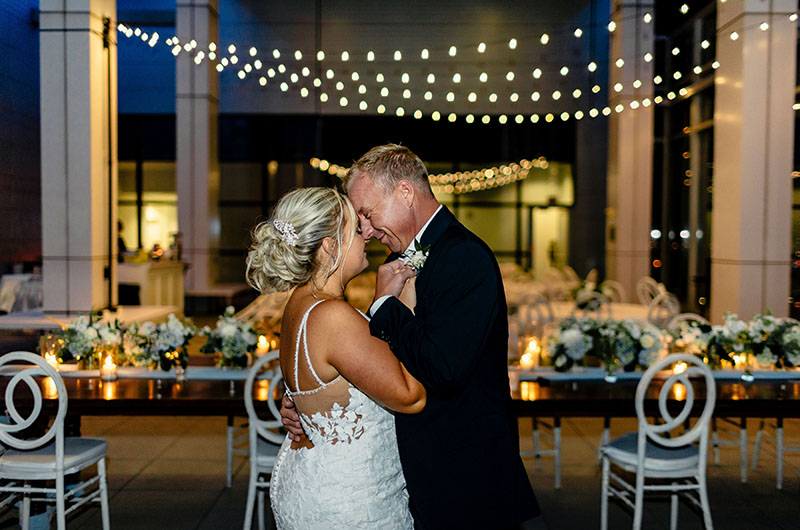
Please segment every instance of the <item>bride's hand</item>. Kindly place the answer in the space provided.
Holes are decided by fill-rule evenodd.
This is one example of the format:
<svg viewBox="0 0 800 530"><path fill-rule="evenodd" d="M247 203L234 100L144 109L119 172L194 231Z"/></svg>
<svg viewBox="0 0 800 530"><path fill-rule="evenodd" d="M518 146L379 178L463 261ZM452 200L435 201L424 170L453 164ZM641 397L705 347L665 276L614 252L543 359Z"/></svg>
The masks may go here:
<svg viewBox="0 0 800 530"><path fill-rule="evenodd" d="M416 273L414 269L399 260L395 260L384 264L379 267L377 272L376 289L374 300L377 300L383 296L386 295L399 297L403 289L407 279L414 277Z"/></svg>
<svg viewBox="0 0 800 530"><path fill-rule="evenodd" d="M414 312L417 301L416 292L415 281L416 283L416 277L411 277L406 281L404 286L398 298L399 298L401 302Z"/></svg>

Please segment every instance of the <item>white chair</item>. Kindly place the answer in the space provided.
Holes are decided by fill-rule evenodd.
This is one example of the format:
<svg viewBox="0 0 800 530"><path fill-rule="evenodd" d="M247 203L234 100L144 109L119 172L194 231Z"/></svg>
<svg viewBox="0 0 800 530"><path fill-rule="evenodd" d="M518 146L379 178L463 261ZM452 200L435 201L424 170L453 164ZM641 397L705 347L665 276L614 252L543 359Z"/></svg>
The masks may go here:
<svg viewBox="0 0 800 530"><path fill-rule="evenodd" d="M637 386L635 404L638 421L638 432L631 432L615 439L602 448L601 530L606 530L608 525L608 496L617 497L634 511L633 529L639 530L642 526L644 491L669 491L671 495L670 529L677 528L678 493L683 494L702 511L705 529L713 529L706 485L706 470L709 424L715 406L716 388L711 370L697 357L684 354L672 354L650 366ZM658 409L663 423L648 423L644 403L650 383L657 372L681 361L687 363L688 368L680 374L669 374L658 394ZM695 401L695 391L690 377L701 377L705 379L706 393L705 406L695 425L681 434L676 431L684 428ZM684 387L683 407L677 417L671 414L667 402L677 382ZM611 470L611 464L635 475L635 485ZM650 478L659 480L655 483L645 483Z"/></svg>
<svg viewBox="0 0 800 530"><path fill-rule="evenodd" d="M541 456L554 456L554 488L559 491L561 483L561 417L553 417L551 422L540 418L532 417L532 436L533 450L529 451L520 451L520 456L534 456L536 469L541 471L542 467ZM544 448L542 442L543 437L549 441L549 448Z"/></svg>
<svg viewBox="0 0 800 530"><path fill-rule="evenodd" d="M776 418L775 423L767 423L766 419L761 419L754 446L752 461L752 470L757 469L760 451L763 440L764 434L767 428L775 432L773 434L776 453L776 489L782 490L783 474L783 460L786 452L800 452L800 446L785 446L784 441L784 418Z"/></svg>
<svg viewBox="0 0 800 530"><path fill-rule="evenodd" d="M553 310L549 300L545 297L540 295L532 294L525 297L522 304L519 309L518 316L526 327L525 334L541 337L545 326L555 319Z"/></svg>
<svg viewBox="0 0 800 530"><path fill-rule="evenodd" d="M90 501L99 501L101 505L102 528L106 530L110 529L105 460L108 444L102 439L69 437L64 437L64 421L67 411L68 401L66 388L58 372L37 354L17 351L0 356L0 365L22 364L26 365L11 377L5 392L5 403L9 417L9 424L0 424L0 441L9 448L0 456L0 480L8 480L0 485L0 492L13 493L22 496L20 511L20 522L23 529L27 530L29 524L31 496L38 493L36 500L55 501L57 528L62 530L66 529L66 515ZM37 423L42 412L43 399L42 390L34 377L50 378L47 388L57 396L58 406L53 422L40 437L28 439L17 437ZM97 474L79 483L71 491L65 492L65 475L75 474L95 464L97 465ZM17 387L22 382L29 390L21 392L27 408L32 401L32 411L25 417L19 411L14 400ZM41 484L31 484L32 481L54 481L55 485L51 487ZM88 487L96 485L90 492ZM46 498L48 494L56 498Z"/></svg>
<svg viewBox="0 0 800 530"><path fill-rule="evenodd" d="M661 328L666 327L673 318L680 313L680 302L674 294L665 291L659 294L652 300L648 306L648 313L647 320L653 324Z"/></svg>
<svg viewBox="0 0 800 530"><path fill-rule="evenodd" d="M681 324L695 322L704 325L710 325L710 322L699 314L687 312L688 313L681 313L673 317L668 323L666 327L667 330L673 333L680 331Z"/></svg>
<svg viewBox="0 0 800 530"><path fill-rule="evenodd" d="M257 496L258 504L258 521L260 530L265 528L264 492L270 485L270 480L264 475L271 475L279 449L285 438L282 428L279 406L281 391L282 376L279 367L269 382L266 395L268 408L271 418L262 420L254 406L253 393L255 381L265 364L276 360L279 356L278 350L268 353L259 358L250 369L246 381L244 391L245 404L248 416L250 447L250 474L244 526L244 530L250 530Z"/></svg>
<svg viewBox="0 0 800 530"><path fill-rule="evenodd" d="M606 280L600 284L600 292L607 297L611 302L618 303L624 302L626 298L625 288L620 282L613 280Z"/></svg>
<svg viewBox="0 0 800 530"><path fill-rule="evenodd" d="M720 465L720 448L726 446L738 447L740 455L740 479L742 483L747 483L747 427L745 418L736 419L721 417L714 417L711 421L711 446L713 454L713 461L715 465ZM675 333L679 332L682 324L693 322L705 325L710 325L709 321L700 315L693 313L682 313L673 317L666 326L668 331ZM758 461L756 456L753 461Z"/></svg>
<svg viewBox="0 0 800 530"><path fill-rule="evenodd" d="M610 301L604 295L595 291L583 290L576 295L575 302L575 306L573 310L573 314L577 314L583 316L591 316L600 319L606 319L612 317Z"/></svg>
<svg viewBox="0 0 800 530"><path fill-rule="evenodd" d="M638 300L639 300L640 304L647 306L659 293L658 283L652 278L648 276L644 276L638 280L635 287Z"/></svg>
<svg viewBox="0 0 800 530"><path fill-rule="evenodd" d="M235 416L227 416L226 441L226 487L231 489L233 476L233 458L237 455L247 458L249 455L249 427L246 421L238 423Z"/></svg>

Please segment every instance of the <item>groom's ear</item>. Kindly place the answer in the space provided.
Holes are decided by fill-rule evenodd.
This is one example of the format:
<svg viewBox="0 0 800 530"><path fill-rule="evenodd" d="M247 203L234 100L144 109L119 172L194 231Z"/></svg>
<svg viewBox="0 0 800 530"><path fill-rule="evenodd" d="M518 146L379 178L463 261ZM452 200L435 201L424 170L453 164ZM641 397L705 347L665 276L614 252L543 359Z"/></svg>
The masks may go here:
<svg viewBox="0 0 800 530"><path fill-rule="evenodd" d="M410 181L406 180L400 180L397 185L397 188L401 198L407 207L410 208L414 205L415 197L415 189L413 185Z"/></svg>

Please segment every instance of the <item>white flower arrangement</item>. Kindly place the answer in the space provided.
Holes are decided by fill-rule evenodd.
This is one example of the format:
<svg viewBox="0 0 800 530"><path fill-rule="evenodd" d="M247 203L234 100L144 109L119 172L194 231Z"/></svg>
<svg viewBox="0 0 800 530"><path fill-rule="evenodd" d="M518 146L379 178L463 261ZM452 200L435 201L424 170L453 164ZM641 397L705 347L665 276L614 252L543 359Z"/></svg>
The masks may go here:
<svg viewBox="0 0 800 530"><path fill-rule="evenodd" d="M134 322L126 329L123 337L122 350L128 362L135 366L151 366L159 363L160 357L154 346L157 335L157 329L155 324L151 322L145 322L140 325Z"/></svg>
<svg viewBox="0 0 800 530"><path fill-rule="evenodd" d="M87 356L99 352L101 348L118 346L122 340L122 333L117 322L102 322L94 312L87 316L80 316L62 327L58 337L61 347L57 354L58 358L63 362L75 359L79 361Z"/></svg>
<svg viewBox="0 0 800 530"><path fill-rule="evenodd" d="M246 367L249 359L248 355L255 352L257 341L257 336L250 323L239 319L234 316L235 310L233 306L228 306L222 316L220 316L216 324L216 328L212 330L208 327L203 328L200 333L208 337L205 345L201 348L201 352L209 354L220 352L221 356L219 362L220 366Z"/></svg>

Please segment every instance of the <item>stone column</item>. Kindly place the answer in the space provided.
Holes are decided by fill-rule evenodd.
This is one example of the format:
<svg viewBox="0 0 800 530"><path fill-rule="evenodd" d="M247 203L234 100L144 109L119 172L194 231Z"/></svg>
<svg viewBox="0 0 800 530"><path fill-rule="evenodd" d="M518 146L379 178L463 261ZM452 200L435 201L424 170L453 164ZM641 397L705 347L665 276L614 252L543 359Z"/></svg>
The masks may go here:
<svg viewBox="0 0 800 530"><path fill-rule="evenodd" d="M196 49L189 51L182 50L176 58L176 180L178 200L178 222L183 242L183 258L189 265L185 283L187 294L206 292L216 281L215 257L219 246L220 222L218 208L219 175L218 158L218 74L215 69L216 62L207 60L209 42L218 43L218 0L182 0L177 4L176 19L176 32L182 46L195 40ZM200 49L207 55L197 65L194 60Z"/></svg>
<svg viewBox="0 0 800 530"><path fill-rule="evenodd" d="M643 58L646 53L653 53L654 39L654 13L653 1L612 2L611 20L617 25L610 35L609 60L609 106L612 111L609 117L606 228L606 276L623 284L629 301L636 301L635 284L642 276L649 275L653 159L653 62L646 62ZM648 23L643 19L648 12L652 17ZM621 92L614 89L618 82L623 86ZM620 114L616 110L618 104L625 108ZM620 68L617 63L621 58L624 63ZM642 103L647 98L647 107Z"/></svg>
<svg viewBox="0 0 800 530"><path fill-rule="evenodd" d="M794 114L796 47L797 25L788 18L797 8L796 0L746 0L718 2L717 25L717 58L720 64L715 76L714 160L711 262L711 317L719 322L724 311L734 311L744 320L769 308L777 316L787 316L790 290L791 220L792 212L792 171L794 147Z"/></svg>
<svg viewBox="0 0 800 530"><path fill-rule="evenodd" d="M44 310L49 313L82 313L116 304L117 172L117 92L116 4L115 0L86 0L81 2L61 0L40 0L40 11L42 235ZM104 20L110 21L108 29L104 30Z"/></svg>

